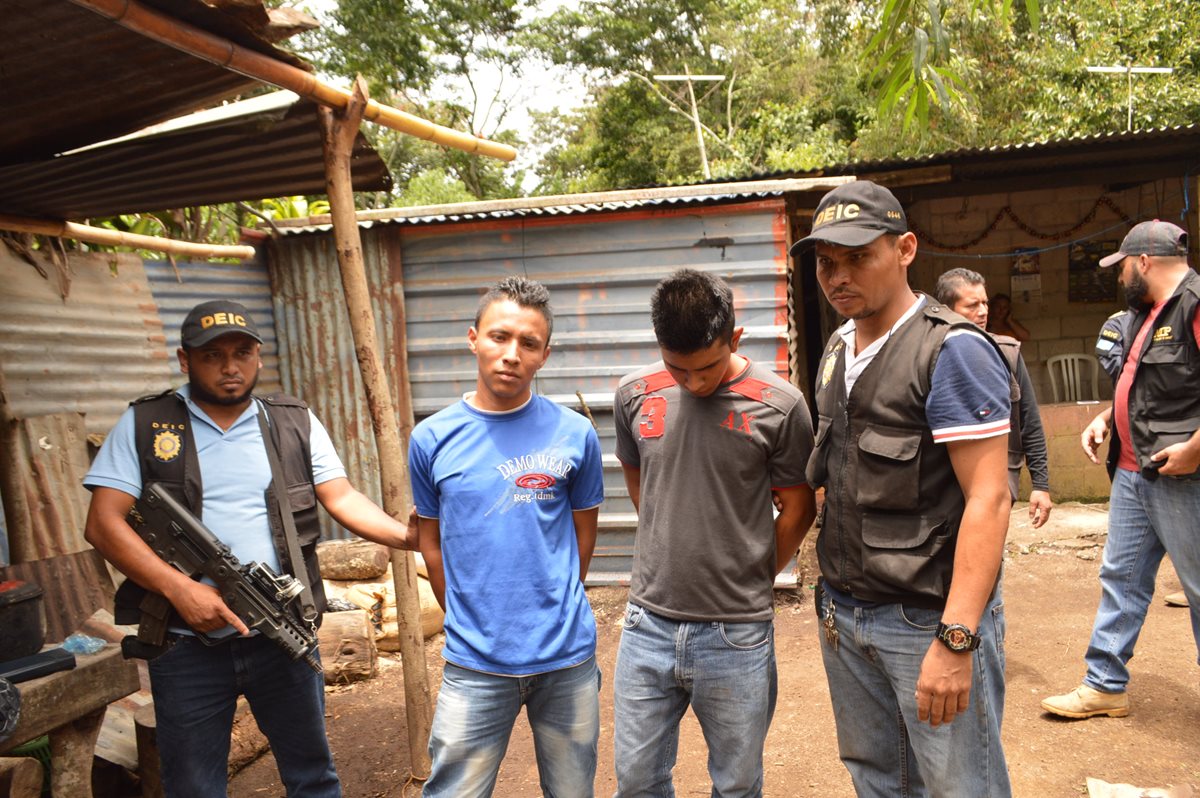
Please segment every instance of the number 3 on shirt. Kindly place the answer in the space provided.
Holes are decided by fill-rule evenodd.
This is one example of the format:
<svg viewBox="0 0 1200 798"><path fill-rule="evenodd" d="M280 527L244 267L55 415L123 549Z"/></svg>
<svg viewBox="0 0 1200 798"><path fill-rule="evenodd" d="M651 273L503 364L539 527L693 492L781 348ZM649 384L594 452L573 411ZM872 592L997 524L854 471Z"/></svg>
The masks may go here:
<svg viewBox="0 0 1200 798"><path fill-rule="evenodd" d="M666 413L668 404L666 398L661 396L650 396L642 403L641 414L642 420L639 425L640 436L644 439L662 437L665 432Z"/></svg>

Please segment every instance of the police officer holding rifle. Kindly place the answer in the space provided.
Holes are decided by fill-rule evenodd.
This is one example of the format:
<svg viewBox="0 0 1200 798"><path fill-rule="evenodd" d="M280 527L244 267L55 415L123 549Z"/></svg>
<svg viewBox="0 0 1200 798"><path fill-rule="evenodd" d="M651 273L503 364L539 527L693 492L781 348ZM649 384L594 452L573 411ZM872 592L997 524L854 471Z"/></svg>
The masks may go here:
<svg viewBox="0 0 1200 798"><path fill-rule="evenodd" d="M183 323L178 361L189 382L178 389L135 401L110 433L83 483L93 492L86 525L86 539L128 577L116 596L117 622L143 622L143 655L155 655L149 664L164 788L167 796L225 798L232 719L239 694L244 694L273 751L288 797L342 796L325 732L323 678L305 660L317 656L280 643L277 625L314 629L325 602L315 555L318 536L317 501L343 526L362 537L394 547L412 548L407 529L351 486L326 430L300 400L280 394L256 398L262 338L246 308L222 299L195 306ZM188 519L175 513L176 529L160 529L150 509L166 495L227 548L236 566L266 585L278 576L280 616L269 621L245 610L257 601L202 577L205 570L173 567L160 553L183 544L179 536Z"/></svg>

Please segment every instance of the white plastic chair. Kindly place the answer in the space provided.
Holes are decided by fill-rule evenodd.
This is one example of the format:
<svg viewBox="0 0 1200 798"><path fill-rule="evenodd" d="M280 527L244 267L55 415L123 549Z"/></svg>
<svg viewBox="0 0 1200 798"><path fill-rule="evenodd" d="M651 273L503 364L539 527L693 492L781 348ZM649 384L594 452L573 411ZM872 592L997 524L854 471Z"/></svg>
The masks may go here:
<svg viewBox="0 0 1200 798"><path fill-rule="evenodd" d="M1098 379L1099 365L1094 355L1073 353L1052 356L1047 359L1046 364L1049 373L1054 402L1074 402L1084 400L1082 390L1084 383L1090 381L1090 400L1100 400Z"/></svg>

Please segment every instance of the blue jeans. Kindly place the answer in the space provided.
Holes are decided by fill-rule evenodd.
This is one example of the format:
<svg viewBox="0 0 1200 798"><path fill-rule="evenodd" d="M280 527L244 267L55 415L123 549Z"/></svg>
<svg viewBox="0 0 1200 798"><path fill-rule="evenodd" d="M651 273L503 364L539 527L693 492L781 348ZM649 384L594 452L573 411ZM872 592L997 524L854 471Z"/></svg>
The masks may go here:
<svg viewBox="0 0 1200 798"><path fill-rule="evenodd" d="M533 736L541 788L547 798L587 798L593 795L599 730L599 693L601 676L594 656L579 665L536 675L517 677L495 675L466 669L447 662L445 666L430 737L431 773L422 794L426 798L473 798L491 795L518 714L525 705Z"/></svg>
<svg viewBox="0 0 1200 798"><path fill-rule="evenodd" d="M988 605L980 625L981 647L973 653L972 683L968 709L949 723L935 727L918 720L915 692L920 669L942 615L941 611L894 604L863 608L835 605L836 648L826 638L823 622L829 612L830 596L822 591L817 606L822 653L836 721L840 757L848 770L859 798L1004 798L1012 794L1000 737L1004 700L1004 612L998 593Z"/></svg>
<svg viewBox="0 0 1200 798"><path fill-rule="evenodd" d="M1154 592L1156 577L1164 554L1169 553L1189 601L1193 634L1200 652L1200 481L1162 477L1148 482L1137 473L1117 468L1111 489L1108 531L1100 574L1101 596L1085 660L1088 670L1083 682L1092 688L1108 692L1124 692L1130 677L1125 663L1131 658Z"/></svg>
<svg viewBox="0 0 1200 798"><path fill-rule="evenodd" d="M324 717L324 679L301 661L292 662L278 646L259 634L209 647L192 636L180 636L168 651L148 663L154 700L162 781L166 796L182 798L227 798L227 771L232 723L239 694L245 694L258 726L268 739L288 798L340 798L342 792L326 736Z"/></svg>
<svg viewBox="0 0 1200 798"><path fill-rule="evenodd" d="M679 721L690 704L697 718L709 749L708 766L714 797L729 798L763 795L763 746L777 700L777 680L772 621L734 623L677 621L654 614L631 602L626 609L614 680L616 797L675 795L671 772L677 757Z"/></svg>

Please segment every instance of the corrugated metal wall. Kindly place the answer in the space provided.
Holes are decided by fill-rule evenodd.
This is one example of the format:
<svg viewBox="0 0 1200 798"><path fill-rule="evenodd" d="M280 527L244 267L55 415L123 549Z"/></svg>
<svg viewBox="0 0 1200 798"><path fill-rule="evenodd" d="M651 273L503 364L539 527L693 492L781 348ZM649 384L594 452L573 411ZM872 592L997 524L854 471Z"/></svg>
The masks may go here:
<svg viewBox="0 0 1200 798"><path fill-rule="evenodd" d="M290 237L273 244L270 259L275 321L279 342L281 379L285 390L307 401L329 432L352 483L376 502L380 502L379 463L364 388L359 373L332 235ZM378 235L363 235L364 256L384 366L396 362L397 341L395 308L400 306L401 287L385 252L388 240ZM349 535L322 512L322 522L325 538L345 538ZM395 371L388 372L393 400L400 394Z"/></svg>
<svg viewBox="0 0 1200 798"><path fill-rule="evenodd" d="M480 294L498 279L517 272L543 282L552 291L555 319L551 358L539 374L536 390L578 410L581 391L597 423L605 458L606 505L602 508L601 534L589 581L599 583L627 579L636 521L614 452L611 406L614 387L624 373L659 358L649 320L649 296L657 280L679 267L711 270L729 281L735 292L739 324L747 327L739 351L787 375L786 218L782 199L733 205L645 210L627 213L414 226L378 225L363 230L364 254L376 302L376 315L385 349L394 353L396 314L385 298L399 295L402 274L414 410L419 419L451 403L475 386L476 364L465 343ZM285 237L272 243L270 263L274 287L284 385L310 403L329 428L353 482L376 499L378 479L375 449L350 337L331 233Z"/></svg>
<svg viewBox="0 0 1200 798"><path fill-rule="evenodd" d="M163 325L166 349L171 366L171 385L182 384L184 378L179 371L175 354L180 342L180 329L187 314L195 305L209 300L224 299L239 302L249 310L263 338L262 355L263 365L256 393L265 394L280 391L279 361L269 274L262 259L234 264L199 262L178 262L176 267L168 261L146 260L144 266Z"/></svg>
<svg viewBox="0 0 1200 798"><path fill-rule="evenodd" d="M132 399L183 382L175 357L182 319L195 303L213 298L229 298L244 303L254 315L264 339L264 366L258 390L262 393L281 390L269 277L262 261L238 265L180 262L177 271L169 262L147 261L125 254L69 254L65 271L35 252L37 267L14 255L5 245L0 250L0 343L0 381L10 413L21 420L59 414L83 413L88 435L106 435ZM86 495L83 506L61 507L65 527L53 531L54 535L74 535L80 532L77 515L86 507ZM66 501L81 492L75 475L66 486L45 485L47 493ZM7 531L0 526L0 564L11 555ZM26 474L31 480L45 476Z"/></svg>
<svg viewBox="0 0 1200 798"><path fill-rule="evenodd" d="M170 372L164 341L163 327L140 259L130 255L72 254L67 257L68 272L61 274L38 254L45 276L0 245L0 352L0 370L10 410L19 419L64 412L84 413L89 434L106 434L131 399L166 386ZM70 285L66 299L60 294L65 281Z"/></svg>

